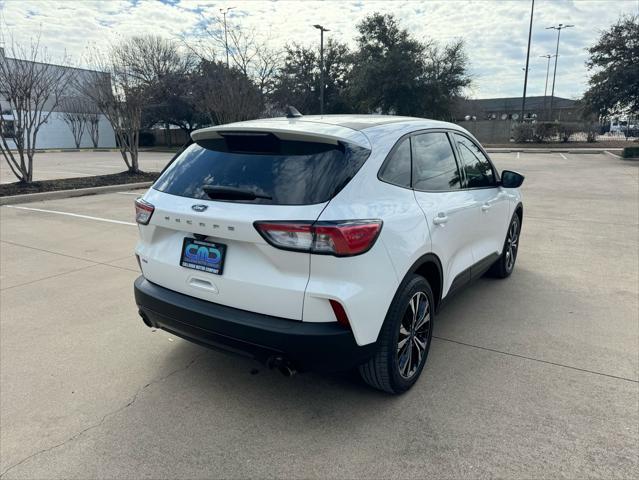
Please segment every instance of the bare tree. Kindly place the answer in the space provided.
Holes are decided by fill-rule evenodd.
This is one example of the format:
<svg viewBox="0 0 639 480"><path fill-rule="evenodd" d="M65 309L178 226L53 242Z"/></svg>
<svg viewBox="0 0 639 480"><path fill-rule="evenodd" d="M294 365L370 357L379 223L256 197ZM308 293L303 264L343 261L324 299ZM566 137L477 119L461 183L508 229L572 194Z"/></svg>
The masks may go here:
<svg viewBox="0 0 639 480"><path fill-rule="evenodd" d="M100 116L100 112L96 104L90 101L86 101L87 109L85 116L87 120L87 130L91 138L92 143L94 148L97 148L99 143L99 132Z"/></svg>
<svg viewBox="0 0 639 480"><path fill-rule="evenodd" d="M190 51L183 52L179 49L179 45L174 41L158 35L148 35L134 36L118 45L118 55L122 63L128 67L130 75L138 81L148 87L153 87L165 77L185 75L193 70L197 62L196 56Z"/></svg>
<svg viewBox="0 0 639 480"><path fill-rule="evenodd" d="M149 128L160 124L165 126L165 134L169 134L170 124L189 132L201 123L202 115L193 108L196 100L192 98L193 92L194 72L199 62L197 56L189 49L185 49L175 40L155 35L145 35L132 37L124 54L127 65L131 65L131 70L144 85L147 96L147 103L143 109L142 128Z"/></svg>
<svg viewBox="0 0 639 480"><path fill-rule="evenodd" d="M64 92L76 72L72 69L52 64L45 47L41 47L39 36L32 40L28 47L16 44L11 40L9 50L11 57L1 55L0 60L0 95L4 97L3 104L7 104L11 115L0 115L0 149L12 172L21 182L28 183L33 181L33 161L37 144L37 137L40 129L47 121L60 104ZM63 63L68 62L66 56Z"/></svg>
<svg viewBox="0 0 639 480"><path fill-rule="evenodd" d="M273 49L268 46L269 42L268 36L258 36L254 30L248 29L227 18L227 33L225 37L224 23L222 18L218 16L211 19L202 17L197 37L199 39L195 44L190 37L188 42L183 38L184 43L198 58L211 62L219 61L226 57L227 48L229 56L229 67L237 69L256 84L263 99L274 91L276 75L282 65L285 53L283 49Z"/></svg>
<svg viewBox="0 0 639 480"><path fill-rule="evenodd" d="M172 90L178 84L175 79L186 79L197 61L192 52L181 52L175 42L157 35L146 35L127 38L112 46L106 55L94 55L87 61L95 67L96 72L91 72L80 81L76 88L95 103L110 123L114 131L121 155L130 172L138 173L138 155L139 133L145 115L145 124L161 121L167 124L174 114L167 99L180 95ZM97 132L98 122L95 116L91 128L96 134L93 145L97 145Z"/></svg>
<svg viewBox="0 0 639 480"><path fill-rule="evenodd" d="M111 46L107 54L95 54L88 59L94 70L89 71L76 81L76 89L95 104L112 126L120 153L130 173L139 173L138 150L142 111L146 101L145 85L136 66L130 63L130 44L126 39L118 44Z"/></svg>
<svg viewBox="0 0 639 480"><path fill-rule="evenodd" d="M80 148L83 135L88 123L87 100L77 96L71 96L63 99L61 103L62 118L72 132L76 148Z"/></svg>
<svg viewBox="0 0 639 480"><path fill-rule="evenodd" d="M263 97L273 92L275 81L275 76L283 61L284 55L283 50L273 50L267 46L267 41L260 41L253 30L247 30L238 25L233 24L228 32L229 44L229 53L234 66L240 70L243 74L254 81ZM212 38L216 39L217 33L221 30L214 30L209 32Z"/></svg>
<svg viewBox="0 0 639 480"><path fill-rule="evenodd" d="M202 109L213 124L222 124L257 118L262 112L264 108L259 90L255 84L238 69L228 69L222 62L211 62L203 61L200 67L201 71L197 81L196 88L198 103L198 107Z"/></svg>

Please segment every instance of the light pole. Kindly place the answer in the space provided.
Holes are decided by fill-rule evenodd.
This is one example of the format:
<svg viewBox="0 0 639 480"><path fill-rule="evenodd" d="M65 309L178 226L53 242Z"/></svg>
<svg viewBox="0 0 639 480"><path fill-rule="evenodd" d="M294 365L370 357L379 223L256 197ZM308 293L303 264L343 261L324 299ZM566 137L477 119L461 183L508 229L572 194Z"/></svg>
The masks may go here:
<svg viewBox="0 0 639 480"><path fill-rule="evenodd" d="M550 59L554 57L556 55L552 55L549 54L545 55L541 55L540 58L546 58L547 60L547 72L545 84L544 97L544 114L546 114L547 91L549 72Z"/></svg>
<svg viewBox="0 0 639 480"><path fill-rule="evenodd" d="M323 36L325 31L331 31L320 25L315 23L314 28L319 29L321 33L320 50L320 114L323 115L324 111L324 90L325 86L324 75L324 67L323 44Z"/></svg>
<svg viewBox="0 0 639 480"><path fill-rule="evenodd" d="M574 25L565 25L560 23L556 26L547 27L546 29L556 29L558 33L557 37L557 41L555 57L554 70L552 88L550 103L550 116L549 120L552 120L554 97L555 84L557 67L558 51L559 46L560 34L562 29L574 27Z"/></svg>
<svg viewBox="0 0 639 480"><path fill-rule="evenodd" d="M529 32L526 61L525 74L523 93L522 102L521 117L522 123L524 120L525 108L526 98L527 80L528 76L529 60L531 40L533 20L534 6L534 0L532 0L530 19Z"/></svg>
<svg viewBox="0 0 639 480"><path fill-rule="evenodd" d="M221 14L222 13L224 21L224 32L225 40L226 58L227 68L229 68L229 51L228 44L227 29L227 25L226 16L229 11L235 8L236 7L228 7L225 9L220 9Z"/></svg>

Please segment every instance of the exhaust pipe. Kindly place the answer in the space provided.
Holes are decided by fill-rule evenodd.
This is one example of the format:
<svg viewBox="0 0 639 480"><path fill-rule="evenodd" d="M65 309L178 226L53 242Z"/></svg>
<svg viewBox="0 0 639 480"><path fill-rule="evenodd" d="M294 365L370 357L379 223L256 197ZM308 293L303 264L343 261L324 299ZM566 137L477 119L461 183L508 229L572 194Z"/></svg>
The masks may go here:
<svg viewBox="0 0 639 480"><path fill-rule="evenodd" d="M286 377L290 377L294 376L297 372L295 369L288 365L286 365L278 367L278 370Z"/></svg>
<svg viewBox="0 0 639 480"><path fill-rule="evenodd" d="M276 369L286 377L291 377L295 375L297 371L289 360L281 356L272 356L267 360L266 365L271 369Z"/></svg>
<svg viewBox="0 0 639 480"><path fill-rule="evenodd" d="M147 327L151 328L155 328L153 324L147 316L143 311L139 310L139 312L138 312L143 321L143 322Z"/></svg>

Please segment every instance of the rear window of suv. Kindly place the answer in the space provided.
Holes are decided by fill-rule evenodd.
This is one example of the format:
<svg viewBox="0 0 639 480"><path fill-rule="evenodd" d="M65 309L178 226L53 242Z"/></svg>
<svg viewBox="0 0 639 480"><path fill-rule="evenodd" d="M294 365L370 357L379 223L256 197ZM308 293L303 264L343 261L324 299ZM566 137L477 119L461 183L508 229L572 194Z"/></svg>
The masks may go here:
<svg viewBox="0 0 639 480"><path fill-rule="evenodd" d="M170 164L153 186L157 190L174 195L198 199L210 199L202 187L217 187L238 189L251 192L259 196L253 200L224 200L236 202L287 205L301 205L323 203L335 196L350 180L368 158L370 150L354 145L340 142L336 145L316 142L282 140L271 134L238 134L232 133L218 139L202 140L190 146Z"/></svg>

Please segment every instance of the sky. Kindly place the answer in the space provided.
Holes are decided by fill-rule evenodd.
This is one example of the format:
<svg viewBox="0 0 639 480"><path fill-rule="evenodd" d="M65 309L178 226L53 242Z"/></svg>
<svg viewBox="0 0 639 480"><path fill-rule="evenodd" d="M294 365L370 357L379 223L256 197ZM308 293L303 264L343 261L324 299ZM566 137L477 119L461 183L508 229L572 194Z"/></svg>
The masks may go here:
<svg viewBox="0 0 639 480"><path fill-rule="evenodd" d="M74 64L82 66L88 50L106 48L121 37L149 33L189 39L199 25L218 15L221 8L234 7L226 18L261 34L271 47L279 48L288 43L319 44L319 31L311 26L318 23L330 29L325 35L354 46L357 23L372 12L391 13L419 40L433 40L442 44L463 38L470 63L472 85L465 94L473 98L488 98L522 96L531 0L394 0L322 1L300 0L243 0L221 1L195 0L0 0L0 23L4 42L28 43L37 32L54 60L68 54ZM555 53L557 32L546 27L559 24L575 24L574 28L562 30L555 92L558 97L579 98L586 88L589 74L585 66L588 47L595 43L601 31L613 24L622 14L639 14L639 0L536 0L535 5L527 96L544 94L547 60L539 56Z"/></svg>

